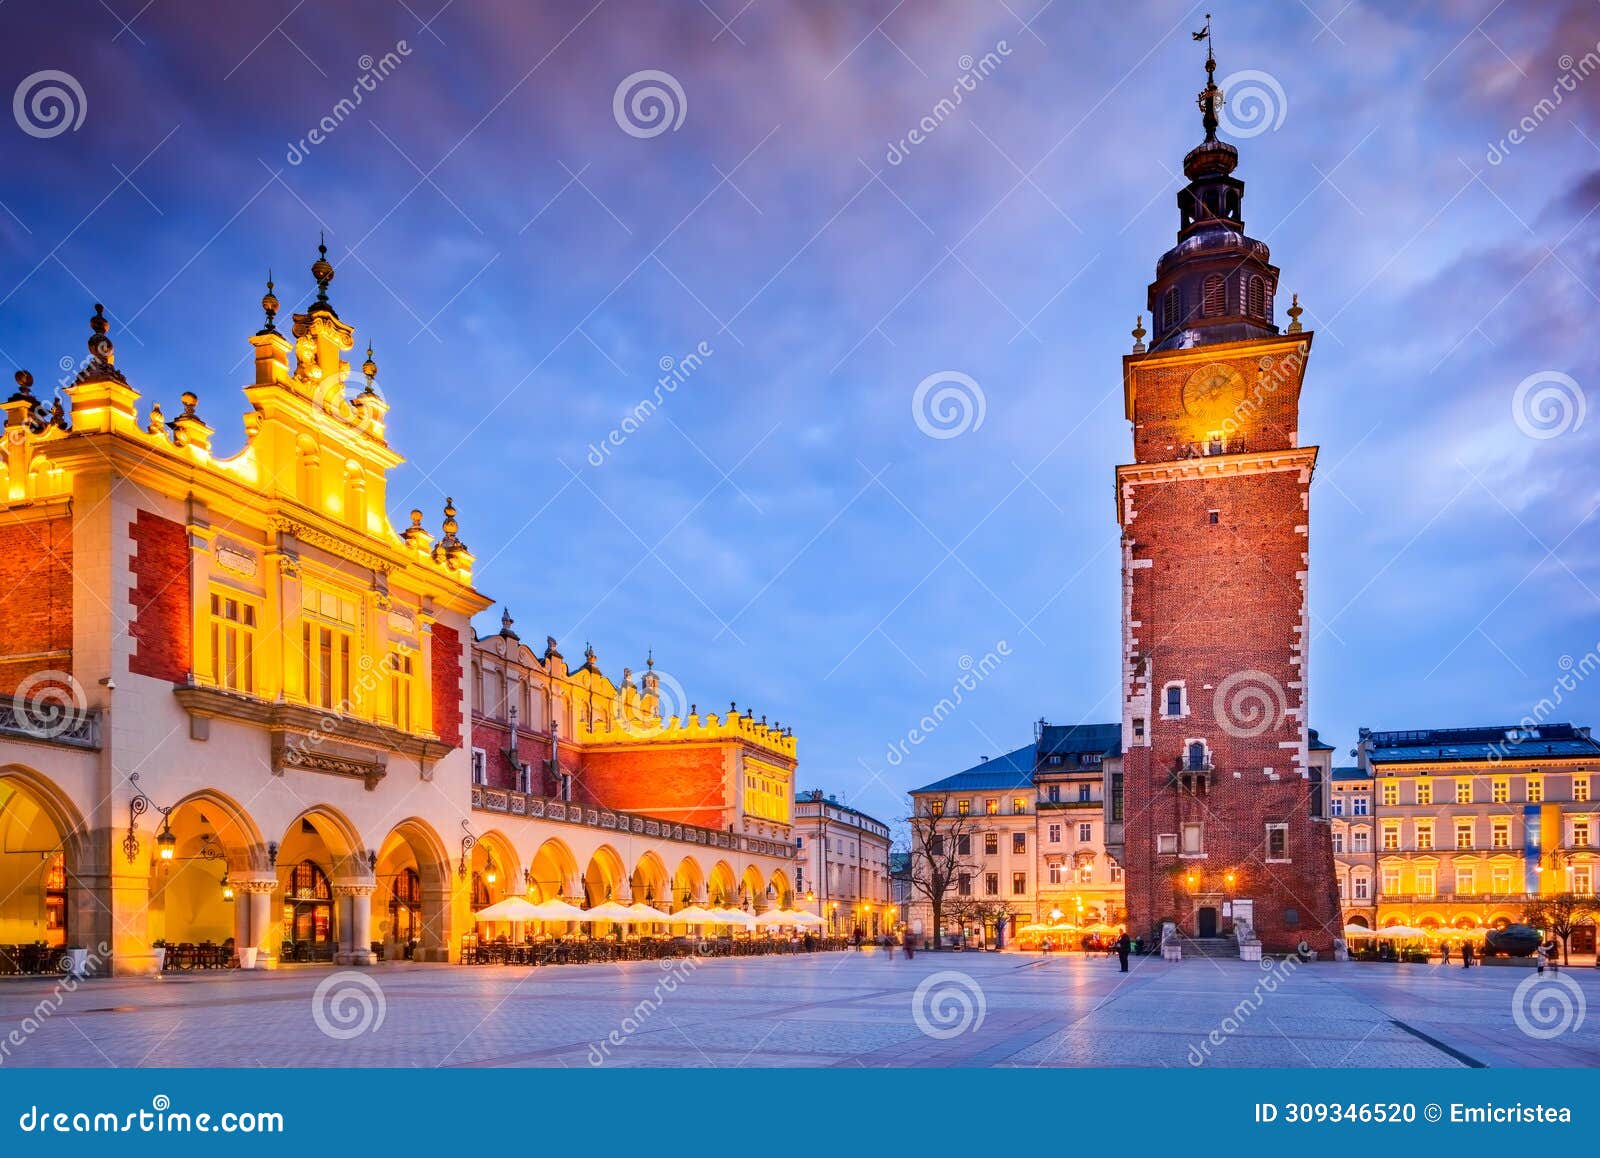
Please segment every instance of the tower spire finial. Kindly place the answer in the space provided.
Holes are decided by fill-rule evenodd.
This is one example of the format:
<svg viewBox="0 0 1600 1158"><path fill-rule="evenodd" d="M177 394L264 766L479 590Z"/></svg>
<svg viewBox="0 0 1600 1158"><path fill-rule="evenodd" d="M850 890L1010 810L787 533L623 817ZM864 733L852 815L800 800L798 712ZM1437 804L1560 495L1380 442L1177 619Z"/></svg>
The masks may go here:
<svg viewBox="0 0 1600 1158"><path fill-rule="evenodd" d="M1223 93L1216 85L1214 76L1216 65L1211 27L1211 13L1206 13L1206 22L1202 30L1192 33L1193 40L1207 42L1206 70L1207 82L1205 89L1199 94L1198 102L1203 114L1203 124L1208 142L1216 139L1216 133L1219 123L1219 109L1223 102Z"/></svg>
<svg viewBox="0 0 1600 1158"><path fill-rule="evenodd" d="M327 251L324 232L319 231L319 257L312 265L311 272L318 286L317 298L312 309L321 308L332 312L327 293L328 287L335 275L334 267L327 259Z"/></svg>

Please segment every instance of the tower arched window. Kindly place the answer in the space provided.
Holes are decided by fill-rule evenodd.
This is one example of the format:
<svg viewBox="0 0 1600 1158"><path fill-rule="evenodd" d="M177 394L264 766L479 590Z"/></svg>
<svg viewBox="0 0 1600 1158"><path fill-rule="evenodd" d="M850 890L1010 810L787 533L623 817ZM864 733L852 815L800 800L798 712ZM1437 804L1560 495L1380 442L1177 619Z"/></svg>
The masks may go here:
<svg viewBox="0 0 1600 1158"><path fill-rule="evenodd" d="M1248 279L1246 290L1247 302L1246 312L1253 317L1262 318L1267 317L1265 279L1260 275L1251 275Z"/></svg>
<svg viewBox="0 0 1600 1158"><path fill-rule="evenodd" d="M1163 298L1161 312L1161 328L1163 332L1171 330L1179 324L1180 317L1180 290L1176 287L1171 287Z"/></svg>
<svg viewBox="0 0 1600 1158"><path fill-rule="evenodd" d="M1226 299L1225 280L1219 273L1206 276L1202 286L1202 315L1208 317L1219 316L1226 312Z"/></svg>

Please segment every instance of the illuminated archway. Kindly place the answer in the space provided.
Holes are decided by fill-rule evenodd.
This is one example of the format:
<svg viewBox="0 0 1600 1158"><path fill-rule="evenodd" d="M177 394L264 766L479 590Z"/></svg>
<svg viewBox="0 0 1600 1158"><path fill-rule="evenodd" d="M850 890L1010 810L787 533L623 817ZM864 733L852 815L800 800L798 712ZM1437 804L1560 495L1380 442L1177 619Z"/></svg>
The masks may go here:
<svg viewBox="0 0 1600 1158"><path fill-rule="evenodd" d="M583 881L585 896L585 907L597 906L609 900L625 904L627 899L623 895L626 875L621 858L609 845L602 845L593 854L583 874Z"/></svg>
<svg viewBox="0 0 1600 1158"><path fill-rule="evenodd" d="M741 876L738 902L755 911L760 911L769 906L769 900L766 895L766 882L759 868L754 865L749 865Z"/></svg>
<svg viewBox="0 0 1600 1158"><path fill-rule="evenodd" d="M769 878L768 885L771 895L769 902L769 907L793 908L794 904L793 890L788 875L781 869L775 869Z"/></svg>
<svg viewBox="0 0 1600 1158"><path fill-rule="evenodd" d="M470 907L475 911L511 895L520 893L524 889L521 866L513 845L505 835L497 830L491 830L476 840L471 851Z"/></svg>
<svg viewBox="0 0 1600 1158"><path fill-rule="evenodd" d="M667 902L672 887L665 866L658 855L650 850L641 856L630 877L630 891L632 900L663 908Z"/></svg>
<svg viewBox="0 0 1600 1158"><path fill-rule="evenodd" d="M448 850L432 826L419 818L410 818L393 827L380 848L375 870L376 883L370 899L372 937L382 944L386 959L447 960L451 933L450 897L454 882Z"/></svg>
<svg viewBox="0 0 1600 1158"><path fill-rule="evenodd" d="M708 879L708 895L710 903L715 906L731 906L737 902L737 889L735 876L731 867L724 861L719 861L714 864Z"/></svg>
<svg viewBox="0 0 1600 1158"><path fill-rule="evenodd" d="M243 807L220 792L205 790L179 800L164 817L165 828L175 840L171 845L157 844L158 853L151 858L150 900L148 910L148 932L151 940L167 944L170 960L182 960L170 952L175 947L214 945L223 947L225 957L231 959L231 949L250 940L248 901L239 902L236 888L241 877L267 868L267 852L258 827Z"/></svg>
<svg viewBox="0 0 1600 1158"><path fill-rule="evenodd" d="M579 871L575 856L564 842L556 838L549 838L537 850L531 864L528 885L528 896L536 902L560 898L571 900L570 891L579 880Z"/></svg>
<svg viewBox="0 0 1600 1158"><path fill-rule="evenodd" d="M93 899L77 884L84 860L83 821L75 806L49 779L19 765L0 768L0 896L0 943L62 947L71 939L87 944L90 940Z"/></svg>
<svg viewBox="0 0 1600 1158"><path fill-rule="evenodd" d="M705 876L699 864L694 858L686 856L680 860L674 872L672 883L672 901L674 910L705 901Z"/></svg>
<svg viewBox="0 0 1600 1158"><path fill-rule="evenodd" d="M280 960L300 962L364 962L370 957L368 900L351 892L346 882L364 885L372 879L357 829L343 814L329 806L319 804L304 811L288 825L276 853L277 894L280 935L278 950Z"/></svg>

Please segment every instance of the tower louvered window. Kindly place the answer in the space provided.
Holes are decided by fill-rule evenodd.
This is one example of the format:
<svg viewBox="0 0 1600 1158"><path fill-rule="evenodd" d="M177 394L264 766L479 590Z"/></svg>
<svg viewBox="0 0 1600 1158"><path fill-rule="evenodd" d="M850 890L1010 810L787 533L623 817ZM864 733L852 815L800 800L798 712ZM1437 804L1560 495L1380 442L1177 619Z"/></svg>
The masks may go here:
<svg viewBox="0 0 1600 1158"><path fill-rule="evenodd" d="M1203 283L1202 294L1202 315L1208 317L1220 316L1225 312L1226 304L1225 282L1221 275L1215 274L1206 277Z"/></svg>
<svg viewBox="0 0 1600 1158"><path fill-rule="evenodd" d="M1262 318L1267 317L1265 279L1259 275L1253 275L1248 278L1247 289L1247 307L1246 312L1253 317Z"/></svg>
<svg viewBox="0 0 1600 1158"><path fill-rule="evenodd" d="M1163 332L1170 330L1178 325L1180 312L1180 294L1178 288L1172 287L1166 294L1162 303L1161 328Z"/></svg>

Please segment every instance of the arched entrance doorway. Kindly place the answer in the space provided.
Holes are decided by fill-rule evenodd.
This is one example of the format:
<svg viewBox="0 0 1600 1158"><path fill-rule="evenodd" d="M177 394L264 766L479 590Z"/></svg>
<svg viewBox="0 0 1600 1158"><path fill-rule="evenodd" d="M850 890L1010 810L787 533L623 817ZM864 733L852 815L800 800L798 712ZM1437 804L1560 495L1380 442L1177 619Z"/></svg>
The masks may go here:
<svg viewBox="0 0 1600 1158"><path fill-rule="evenodd" d="M536 902L560 898L572 901L570 891L577 881L579 874L575 856L564 842L551 837L538 848L531 864L527 888L528 897Z"/></svg>
<svg viewBox="0 0 1600 1158"><path fill-rule="evenodd" d="M365 964L372 962L370 897L374 890L371 872L354 827L337 811L320 805L292 821L276 851L280 926L279 961L289 963Z"/></svg>
<svg viewBox="0 0 1600 1158"><path fill-rule="evenodd" d="M252 943L248 895L241 900L240 883L250 877L262 847L255 825L236 803L209 791L181 799L164 815L162 831L171 833L172 843L157 842L152 862L147 926L150 938L165 947L167 968L218 967L232 964L238 948Z"/></svg>
<svg viewBox="0 0 1600 1158"><path fill-rule="evenodd" d="M70 944L91 948L90 968L105 968L93 949L97 930L93 918L98 901L78 884L83 853L82 842L83 824L76 810L50 780L29 770L13 766L0 770L0 972L43 972L54 968L61 950Z"/></svg>
<svg viewBox="0 0 1600 1158"><path fill-rule="evenodd" d="M444 845L430 825L413 817L394 827L381 845L375 867L375 885L371 899L371 921L374 940L385 960L441 961L448 959L450 900L453 877Z"/></svg>

